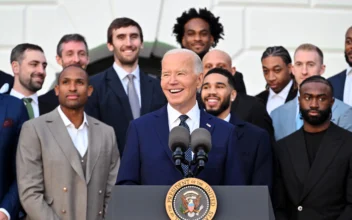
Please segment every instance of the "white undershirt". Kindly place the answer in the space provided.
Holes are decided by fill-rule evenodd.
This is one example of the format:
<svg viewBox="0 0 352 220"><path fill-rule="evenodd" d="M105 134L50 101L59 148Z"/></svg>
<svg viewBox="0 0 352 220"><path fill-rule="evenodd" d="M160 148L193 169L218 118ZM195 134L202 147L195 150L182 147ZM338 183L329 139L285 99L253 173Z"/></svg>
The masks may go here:
<svg viewBox="0 0 352 220"><path fill-rule="evenodd" d="M286 85L284 89L282 89L279 93L275 93L270 87L269 91L269 95L266 107L268 113L270 116L271 111L284 104L286 100L291 87L293 83L293 82L291 79L290 82Z"/></svg>

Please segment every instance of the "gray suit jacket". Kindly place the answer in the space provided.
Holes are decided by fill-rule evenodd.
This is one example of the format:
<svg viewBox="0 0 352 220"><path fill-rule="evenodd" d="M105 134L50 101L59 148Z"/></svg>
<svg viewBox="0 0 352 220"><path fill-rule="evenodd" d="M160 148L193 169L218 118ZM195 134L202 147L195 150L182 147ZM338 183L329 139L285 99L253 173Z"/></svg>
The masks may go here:
<svg viewBox="0 0 352 220"><path fill-rule="evenodd" d="M103 219L106 212L108 201L111 194L112 188L115 183L120 163L120 158L113 128L87 115L88 125L88 138L87 167L85 175L76 149L72 142L68 132L56 108L54 111L37 118L30 120L23 124L19 140L16 162L17 164L17 175L20 200L27 215L26 219L41 220L39 219L52 220L64 219L71 220L78 220L82 219L92 220Z"/></svg>
<svg viewBox="0 0 352 220"><path fill-rule="evenodd" d="M283 138L296 131L296 117L298 105L298 100L297 96L296 98L279 107L271 112L271 116L273 123L275 135L275 140L279 140ZM347 130L352 131L352 108L348 105L337 99L336 98L332 108L332 117L331 121L337 125Z"/></svg>

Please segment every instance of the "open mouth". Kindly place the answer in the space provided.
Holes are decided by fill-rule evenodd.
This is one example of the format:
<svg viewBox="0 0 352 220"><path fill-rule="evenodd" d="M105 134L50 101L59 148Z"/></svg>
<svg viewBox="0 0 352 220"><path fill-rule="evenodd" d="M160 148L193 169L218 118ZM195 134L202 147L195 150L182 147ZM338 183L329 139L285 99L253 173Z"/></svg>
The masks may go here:
<svg viewBox="0 0 352 220"><path fill-rule="evenodd" d="M173 89L169 90L170 93L175 94L182 92L184 89Z"/></svg>
<svg viewBox="0 0 352 220"><path fill-rule="evenodd" d="M206 101L208 105L212 107L217 105L219 103L220 99L218 98L213 97L211 98L207 98Z"/></svg>

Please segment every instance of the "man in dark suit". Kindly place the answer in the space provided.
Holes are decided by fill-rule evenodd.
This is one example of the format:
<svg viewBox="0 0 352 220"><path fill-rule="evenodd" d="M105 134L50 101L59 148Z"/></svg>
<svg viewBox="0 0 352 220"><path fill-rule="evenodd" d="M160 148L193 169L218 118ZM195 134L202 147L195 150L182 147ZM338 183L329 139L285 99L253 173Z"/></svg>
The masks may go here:
<svg viewBox="0 0 352 220"><path fill-rule="evenodd" d="M271 47L268 47L264 52L261 59L264 76L267 84L267 89L255 96L263 101L269 114L275 109L280 106L293 99L297 96L297 86L294 78L291 72L292 66L292 61L289 53L285 47L279 46L275 46Z"/></svg>
<svg viewBox="0 0 352 220"><path fill-rule="evenodd" d="M345 52L344 50L345 59L348 65L347 69L346 69L339 73L333 76L328 79L330 81L334 88L334 97L342 101L351 106L352 106L352 26L350 27L349 27L345 35Z"/></svg>
<svg viewBox="0 0 352 220"><path fill-rule="evenodd" d="M274 134L274 132L271 119L267 112L265 107L262 102L254 97L243 94L239 94L237 91L236 83L234 92L236 93L233 103L232 101L231 111L235 114L241 119L245 121L253 124L266 130L272 137ZM236 68L232 66L232 61L230 56L225 52L220 50L214 49L206 54L202 60L203 64L204 72L203 74L205 74L211 69L216 67L225 69L233 74L236 72Z"/></svg>
<svg viewBox="0 0 352 220"><path fill-rule="evenodd" d="M110 25L108 29L108 40L107 45L109 50L114 53L114 64L106 70L92 77L90 81L94 88L94 92L90 98L86 107L86 112L90 115L107 124L113 127L115 131L119 149L121 155L123 155L126 137L126 132L130 121L140 116L158 109L165 105L166 100L160 87L160 82L144 73L139 69L138 62L138 58L140 51L143 47L143 35L142 30L138 23L131 19L127 18L116 18Z"/></svg>
<svg viewBox="0 0 352 220"><path fill-rule="evenodd" d="M122 159L117 181L118 184L164 185L171 185L184 177L176 168L172 157L172 153L168 146L168 138L170 130L178 126L186 126L191 133L198 128L202 128L206 129L211 133L212 141L212 149L208 154L209 158L203 171L197 177L205 181L211 185L240 185L245 184L245 180L241 166L241 162L237 150L238 144L235 138L234 130L234 126L219 119L199 109L196 99L196 94L201 85L202 78L201 73L203 72L201 60L195 52L185 49L173 49L165 54L162 61L161 86L169 103L162 108L156 111L141 117L131 122L127 135L125 154ZM192 160L192 155L189 149L185 152L187 161Z"/></svg>
<svg viewBox="0 0 352 220"><path fill-rule="evenodd" d="M46 105L40 102L39 101L37 93L42 87L43 84L46 77L46 69L47 63L45 55L43 50L40 46L27 43L23 43L25 44L20 44L13 48L11 52L11 64L14 75L14 83L13 87L10 92L10 95L22 100L26 106L30 119L37 117L43 112L45 111Z"/></svg>
<svg viewBox="0 0 352 220"><path fill-rule="evenodd" d="M223 39L223 25L219 21L219 17L215 17L213 13L205 8L198 11L194 8L191 8L176 19L177 21L173 28L173 33L176 37L177 42L184 48L191 50L199 55L201 59L209 52L210 48L215 48L220 39ZM236 89L237 93L246 94L246 88L243 80L243 76L241 72L236 72L236 68L234 66L233 70L235 81Z"/></svg>
<svg viewBox="0 0 352 220"><path fill-rule="evenodd" d="M14 77L9 74L6 73L2 71L0 71L0 93L3 94L9 94L13 86L14 81Z"/></svg>
<svg viewBox="0 0 352 220"><path fill-rule="evenodd" d="M70 65L76 64L80 66L84 69L86 69L89 62L89 58L87 42L83 36L79 34L65 34L60 40L57 46L56 54L56 60L58 64L64 68ZM53 88L46 93L38 97L39 102L44 106L39 114L42 115L48 113L54 110L59 104L58 98L55 93Z"/></svg>
<svg viewBox="0 0 352 220"><path fill-rule="evenodd" d="M320 76L313 76L304 80L300 85L300 93L299 102L300 112L304 122L303 127L297 131L279 141L275 149L275 153L277 161L277 169L275 173L274 191L274 195L273 199L276 219L281 220L309 220L313 219L336 220L352 219L352 133L336 125L330 120L332 113L332 106L334 102L332 85L327 80Z"/></svg>
<svg viewBox="0 0 352 220"><path fill-rule="evenodd" d="M231 113L231 102L235 99L236 95L234 82L231 73L225 69L221 68L214 68L207 72L204 77L201 90L201 94L203 105L208 113L233 124L236 128L236 135L239 153L241 159L244 163L244 171L247 185L267 185L271 191L273 177L273 166L271 140L269 134L263 129L249 123L245 122L238 118L235 114Z"/></svg>
<svg viewBox="0 0 352 220"><path fill-rule="evenodd" d="M17 220L19 216L20 204L18 193L16 177L16 152L18 140L22 125L28 118L28 113L23 103L18 99L8 95L0 94L0 220L6 219Z"/></svg>

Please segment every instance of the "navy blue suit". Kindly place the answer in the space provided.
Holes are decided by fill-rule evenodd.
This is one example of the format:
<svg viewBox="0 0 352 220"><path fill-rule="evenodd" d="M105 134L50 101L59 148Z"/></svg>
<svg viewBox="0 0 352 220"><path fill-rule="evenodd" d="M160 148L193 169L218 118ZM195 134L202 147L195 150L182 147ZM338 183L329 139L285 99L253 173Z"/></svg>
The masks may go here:
<svg viewBox="0 0 352 220"><path fill-rule="evenodd" d="M334 90L334 94L333 95L335 98L340 100L343 101L344 90L346 78L346 70L343 70L343 71L327 79L329 80L332 85Z"/></svg>
<svg viewBox="0 0 352 220"><path fill-rule="evenodd" d="M130 122L133 118L131 109L128 97L116 72L112 66L106 70L90 78L90 82L94 89L93 93L85 107L86 113L91 116L113 127L115 132L120 155L123 155L126 137L126 133ZM154 111L165 105L166 99L161 89L160 81L149 76L142 72L140 72L141 114L142 115Z"/></svg>
<svg viewBox="0 0 352 220"><path fill-rule="evenodd" d="M18 193L16 177L16 154L17 144L22 124L29 119L27 111L22 101L14 97L8 95L0 94L0 208L3 208L10 214L11 220L17 219L20 208L20 203Z"/></svg>
<svg viewBox="0 0 352 220"><path fill-rule="evenodd" d="M236 126L236 130L237 142L240 157L243 162L244 173L246 178L246 185L267 185L271 192L273 180L273 164L272 151L271 140L269 135L267 131L251 124L243 121L233 114L231 114L230 123Z"/></svg>
<svg viewBox="0 0 352 220"><path fill-rule="evenodd" d="M168 146L169 129L167 108L166 106L161 109L141 117L131 122L127 135L126 147L124 156L122 159L117 180L117 184L164 185L171 185L183 178L182 174L176 169L172 157L172 153ZM197 178L199 178L211 185L244 185L245 181L238 153L236 149L237 144L234 137L234 126L207 113L201 110L200 113L200 127L210 131L212 138L212 148L208 155L209 159L204 169Z"/></svg>

